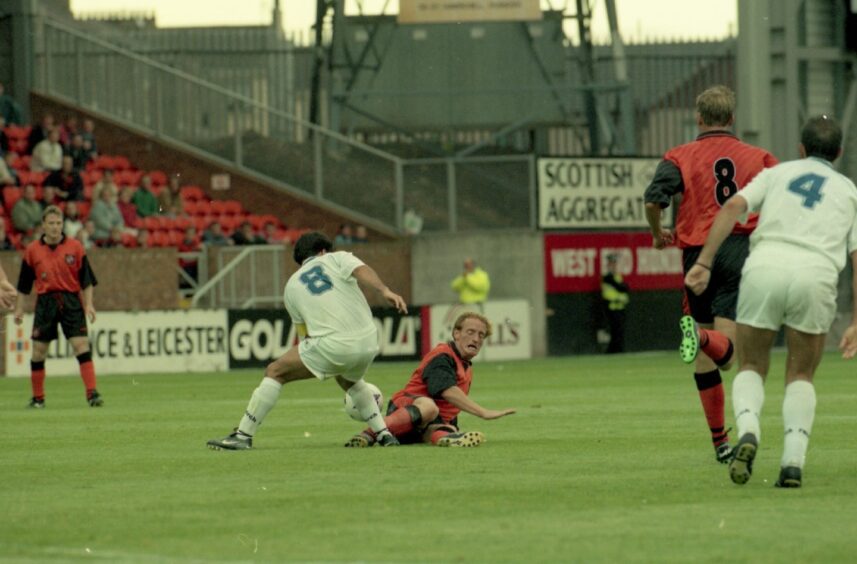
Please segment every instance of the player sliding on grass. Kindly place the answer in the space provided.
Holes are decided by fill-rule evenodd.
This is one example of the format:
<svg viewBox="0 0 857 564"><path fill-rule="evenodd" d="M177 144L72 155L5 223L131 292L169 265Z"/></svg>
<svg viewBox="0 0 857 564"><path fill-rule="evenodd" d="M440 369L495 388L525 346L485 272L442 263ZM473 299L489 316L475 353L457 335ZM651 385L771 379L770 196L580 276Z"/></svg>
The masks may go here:
<svg viewBox="0 0 857 564"><path fill-rule="evenodd" d="M515 409L493 410L484 408L468 397L472 378L472 360L480 351L486 338L491 335L490 322L481 314L466 311L455 320L452 341L438 345L425 357L412 375L405 388L395 393L390 400L385 421L387 427L403 445L422 442L444 447L476 447L485 440L483 433L476 431L462 432L458 429L457 416L461 410L484 419L495 419L515 413ZM349 439L345 447L369 447L376 443L376 433L370 428Z"/></svg>
<svg viewBox="0 0 857 564"><path fill-rule="evenodd" d="M332 242L321 233L311 232L301 236L295 244L293 258L301 267L288 280L285 290L285 305L302 339L298 347L291 348L281 357L267 366L263 380L255 391L235 432L223 438L207 441L211 449L243 450L251 448L253 435L278 400L283 384L313 377L323 380L333 377L350 396L359 413L377 435L382 446L398 446L396 438L388 431L373 395L363 378L378 351L377 329L367 302L359 286L372 289L403 314L408 312L403 298L391 291L371 268L348 252L332 252Z"/></svg>
<svg viewBox="0 0 857 564"><path fill-rule="evenodd" d="M676 241L682 251L684 273L695 263L716 214L722 206L763 169L775 165L777 160L768 152L739 141L730 131L734 121L735 95L726 86L712 86L696 98L696 116L699 134L696 140L669 150L657 168L652 182L645 191L646 215L653 237L653 247L662 249ZM711 286L700 296L685 291L685 315L681 320L682 339L681 354L684 363L695 363L695 382L709 428L717 460L724 464L732 457L724 417L725 398L720 369L728 369L732 361L735 332L735 312L741 269L748 252L748 236L755 226L755 214L746 225L737 226L728 237L718 255L704 265L712 270ZM661 212L679 194L681 199L676 218L675 233L661 226Z"/></svg>
<svg viewBox="0 0 857 564"><path fill-rule="evenodd" d="M802 159L784 163L763 172L727 203L717 215L704 246L685 279L687 285L696 295L704 292L711 278L709 266L738 219L746 220L748 212L759 211L759 224L751 238L751 251L743 269L737 308L737 345L740 368L732 386L733 404L739 437L729 469L732 482L743 484L749 480L760 437L760 413L764 400L764 382L769 368L771 347L781 326L785 326L788 355L785 378L785 394L782 408L785 436L778 487L801 487L805 456L814 418L816 399L813 377L822 357L826 335L835 317L838 276L846 264L846 250L853 265L852 284L857 293L857 189L852 181L834 170L832 163L841 153L842 130L831 118L820 116L810 120L802 129L800 151ZM845 359L857 354L857 299L851 322L840 343Z"/></svg>

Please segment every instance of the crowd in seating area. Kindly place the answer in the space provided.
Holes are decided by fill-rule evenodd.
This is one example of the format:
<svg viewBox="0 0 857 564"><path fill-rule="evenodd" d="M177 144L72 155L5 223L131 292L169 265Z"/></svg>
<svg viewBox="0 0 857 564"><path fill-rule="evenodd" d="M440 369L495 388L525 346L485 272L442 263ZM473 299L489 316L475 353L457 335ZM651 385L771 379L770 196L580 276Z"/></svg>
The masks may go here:
<svg viewBox="0 0 857 564"><path fill-rule="evenodd" d="M196 252L204 245L284 244L294 242L303 230L287 228L276 216L253 214L244 209L240 202L232 200L212 200L200 186L183 183L180 172L167 173L160 170L140 170L113 148L100 147L96 139L94 121L86 119L79 125L76 118L70 116L62 123L56 123L52 115L45 115L35 126L7 125L0 114L0 187L2 191L0 210L0 249L21 249L29 242L40 236L41 212L47 205L59 205L65 212L65 235L80 239L87 249L94 247L176 247L181 252Z"/></svg>

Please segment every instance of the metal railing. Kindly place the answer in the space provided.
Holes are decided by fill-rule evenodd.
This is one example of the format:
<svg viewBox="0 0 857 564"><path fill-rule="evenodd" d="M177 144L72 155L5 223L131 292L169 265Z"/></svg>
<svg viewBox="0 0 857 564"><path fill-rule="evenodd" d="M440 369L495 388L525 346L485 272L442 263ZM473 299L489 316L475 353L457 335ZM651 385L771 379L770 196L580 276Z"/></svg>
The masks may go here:
<svg viewBox="0 0 857 564"><path fill-rule="evenodd" d="M280 245L253 245L236 247L219 247L217 251L215 274L195 289L191 303L193 307L226 308L247 308L262 304L274 304L281 303L284 284L287 277L284 269L287 257L286 248Z"/></svg>
<svg viewBox="0 0 857 564"><path fill-rule="evenodd" d="M409 160L339 134L103 40L43 16L35 34L35 69L37 89L127 126L162 139L289 190L298 192L342 214L354 216L369 226L392 233L401 232L405 208L412 208L426 217L425 231L507 228L506 213L514 210L514 225L536 227L533 221L521 221L521 217L535 217L533 156L485 157L464 156ZM440 209L432 196L440 190L445 204ZM433 169L439 165L444 169L440 187ZM510 207L499 195L510 198L516 204ZM486 196L475 202L473 194Z"/></svg>

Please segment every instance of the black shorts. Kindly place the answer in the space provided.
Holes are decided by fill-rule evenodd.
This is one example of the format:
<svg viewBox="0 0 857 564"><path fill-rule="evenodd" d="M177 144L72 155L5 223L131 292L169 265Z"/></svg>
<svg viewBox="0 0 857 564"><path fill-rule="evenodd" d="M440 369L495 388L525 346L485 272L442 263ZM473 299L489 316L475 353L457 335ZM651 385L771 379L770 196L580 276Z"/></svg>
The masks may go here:
<svg viewBox="0 0 857 564"><path fill-rule="evenodd" d="M395 402L391 399L388 403L386 414L388 416L398 409L412 404L419 396L415 396L410 394L406 394ZM418 444L423 442L423 432L418 429L414 429L403 435L398 435L397 438L401 444L405 445L410 444ZM434 420L427 424L423 423L422 427L423 429L429 425L440 424L444 424L444 422L438 415Z"/></svg>
<svg viewBox="0 0 857 564"><path fill-rule="evenodd" d="M735 321L741 273L745 261L749 253L749 235L731 234L724 242L718 251L711 269L711 279L705 292L700 297L685 287L685 312L693 317L695 321L701 324L711 324L717 316ZM683 250L683 266L685 274L694 265L703 247L688 247Z"/></svg>
<svg viewBox="0 0 857 564"><path fill-rule="evenodd" d="M57 339L58 335L57 325L60 324L66 339L88 335L88 331L85 314L81 300L78 294L69 292L53 292L39 295L36 302L32 335L33 340L44 342L49 342Z"/></svg>

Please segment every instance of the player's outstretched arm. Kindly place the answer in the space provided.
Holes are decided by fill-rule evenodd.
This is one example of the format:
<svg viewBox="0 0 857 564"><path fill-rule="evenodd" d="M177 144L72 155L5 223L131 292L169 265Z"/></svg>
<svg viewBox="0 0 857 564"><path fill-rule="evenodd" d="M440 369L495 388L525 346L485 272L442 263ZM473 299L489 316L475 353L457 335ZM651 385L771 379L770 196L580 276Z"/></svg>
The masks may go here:
<svg viewBox="0 0 857 564"><path fill-rule="evenodd" d="M747 212L748 208L747 202L739 193L730 198L717 214L701 251L696 262L689 270L685 278L685 285L697 295L701 295L706 289L710 280L711 270L716 254L723 242L732 231L739 217Z"/></svg>
<svg viewBox="0 0 857 564"><path fill-rule="evenodd" d="M391 291L383 282L374 270L367 265L361 265L351 273L361 286L373 289L391 305L397 309L400 313L407 313L407 307L403 298L399 295Z"/></svg>
<svg viewBox="0 0 857 564"><path fill-rule="evenodd" d="M853 298L852 309L852 320L851 325L847 328L842 337L839 345L843 358L848 359L853 358L857 353L857 293L853 293L857 290L857 251L851 253L852 271L852 294Z"/></svg>
<svg viewBox="0 0 857 564"><path fill-rule="evenodd" d="M496 419L513 414L517 411L513 409L493 410L484 408L470 398L457 386L452 386L442 392L443 398L451 404L463 411L486 420Z"/></svg>

